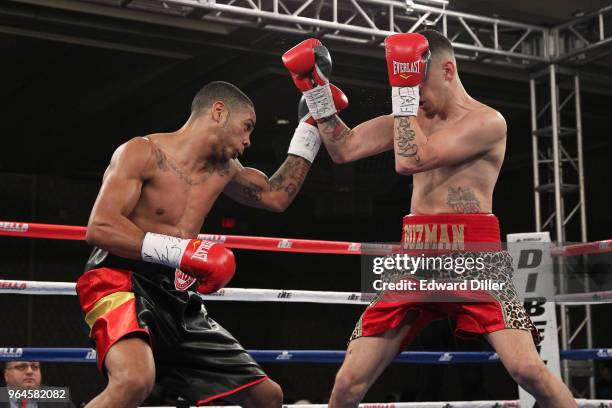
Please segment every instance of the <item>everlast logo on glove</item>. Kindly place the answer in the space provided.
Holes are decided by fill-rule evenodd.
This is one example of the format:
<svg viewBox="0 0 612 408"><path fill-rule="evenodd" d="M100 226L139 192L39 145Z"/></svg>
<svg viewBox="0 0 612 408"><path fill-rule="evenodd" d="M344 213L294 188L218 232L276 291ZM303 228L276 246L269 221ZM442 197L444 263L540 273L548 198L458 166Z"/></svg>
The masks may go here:
<svg viewBox="0 0 612 408"><path fill-rule="evenodd" d="M420 69L421 65L419 60L411 62L401 62L393 61L393 75L405 73L421 73Z"/></svg>
<svg viewBox="0 0 612 408"><path fill-rule="evenodd" d="M196 258L206 262L208 261L208 252L210 248L214 245L214 243L210 241L201 241L201 243L197 248L191 258ZM197 241L193 243L195 244Z"/></svg>
<svg viewBox="0 0 612 408"><path fill-rule="evenodd" d="M190 287L196 280L197 279L192 276L187 274L176 268L175 273L175 277L174 284L176 289L179 290L183 291Z"/></svg>

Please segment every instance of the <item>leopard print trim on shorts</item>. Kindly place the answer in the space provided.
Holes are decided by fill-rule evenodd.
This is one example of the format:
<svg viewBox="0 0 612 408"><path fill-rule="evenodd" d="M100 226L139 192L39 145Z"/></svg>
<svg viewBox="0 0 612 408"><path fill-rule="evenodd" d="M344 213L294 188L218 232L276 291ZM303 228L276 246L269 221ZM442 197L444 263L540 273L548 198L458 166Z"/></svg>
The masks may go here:
<svg viewBox="0 0 612 408"><path fill-rule="evenodd" d="M541 340L539 333L518 297L512 279L513 274L512 263L512 258L506 250L498 252L459 252L442 255L442 257L462 257L475 259L479 257L483 259L484 268L481 270L473 269L460 275L444 269L417 271L412 277L434 279L438 281L481 280L490 280L494 282L504 283L504 290L489 290L485 292L501 303L505 328L531 331L536 346ZM406 275L405 271L391 271L382 275L383 282L389 282L398 280ZM362 313L352 333L349 342L362 336ZM384 297L385 292L381 290L367 308L373 307Z"/></svg>

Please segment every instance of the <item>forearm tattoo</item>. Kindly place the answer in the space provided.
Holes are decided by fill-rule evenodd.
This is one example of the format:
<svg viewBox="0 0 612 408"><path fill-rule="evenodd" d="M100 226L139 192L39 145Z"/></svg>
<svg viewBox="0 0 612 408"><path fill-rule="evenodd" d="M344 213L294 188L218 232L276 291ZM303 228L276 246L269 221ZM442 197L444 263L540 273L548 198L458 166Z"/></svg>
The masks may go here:
<svg viewBox="0 0 612 408"><path fill-rule="evenodd" d="M269 184L272 191L284 191L288 197L293 197L301 187L310 168L310 163L301 157L295 156L288 156L286 160L274 175L269 179Z"/></svg>
<svg viewBox="0 0 612 408"><path fill-rule="evenodd" d="M448 187L447 204L457 213L476 213L481 212L480 203L474 192L470 188L466 188L456 187L458 188Z"/></svg>
<svg viewBox="0 0 612 408"><path fill-rule="evenodd" d="M418 163L420 160L418 153L418 146L414 141L416 137L415 131L411 127L409 117L398 117L396 123L396 141L397 145L396 154L403 157L413 157Z"/></svg>
<svg viewBox="0 0 612 408"><path fill-rule="evenodd" d="M335 115L331 116L331 117L318 121L319 129L321 135L326 139L333 143L337 143L347 138L353 132Z"/></svg>
<svg viewBox="0 0 612 408"><path fill-rule="evenodd" d="M280 191L285 193L283 200L291 200L297 193L301 187L310 168L310 163L301 157L290 155L271 178L263 180L259 179L253 182L248 182L240 186L240 194L245 203L260 203L264 198L264 192L275 192Z"/></svg>

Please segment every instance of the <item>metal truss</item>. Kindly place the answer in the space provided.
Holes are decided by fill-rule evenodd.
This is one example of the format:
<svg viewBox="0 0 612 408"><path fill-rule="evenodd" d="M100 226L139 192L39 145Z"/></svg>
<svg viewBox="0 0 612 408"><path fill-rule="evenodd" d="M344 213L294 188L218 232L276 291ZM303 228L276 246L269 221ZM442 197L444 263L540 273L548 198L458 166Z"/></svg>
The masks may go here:
<svg viewBox="0 0 612 408"><path fill-rule="evenodd" d="M195 28L198 21L237 27L243 27L337 40L370 47L380 46L386 36L399 32L411 32L426 28L435 28L443 32L452 42L459 59L524 68L540 67L547 63L586 63L606 53L612 53L612 36L611 31L612 5L553 28L459 12L448 9L449 0L203 0L59 0L68 9L71 2L77 10L81 4L100 5L125 11L144 12L154 15L183 19L187 27ZM53 3L37 0L12 0L16 2L53 6Z"/></svg>
<svg viewBox="0 0 612 408"><path fill-rule="evenodd" d="M437 28L451 40L458 58L475 62L479 69L498 72L501 65L511 67L504 72L534 73L530 79L531 96L534 184L537 230L551 230L558 242L587 240L584 183L580 94L581 80L587 82L586 63L601 62L603 57L612 54L612 5L551 28L449 10L449 0L52 0L13 0L4 3L18 3L113 18L117 20L147 23L215 35L214 42L223 37L227 39L221 46L249 51L262 41L255 41L276 32L323 38L338 48L347 43L345 53L364 54L383 56L379 51L386 36L399 32L413 32L425 28ZM181 40L174 30L174 38L160 29L146 46L125 44L123 38L93 42L84 35L69 35L44 32L44 28L18 29L0 24L0 31L131 51L187 59L192 56L188 51L164 49L159 40ZM566 349L581 342L584 347L590 347L592 343L590 308L561 307L562 346ZM604 89L610 82L609 77L597 72L589 72L593 84L593 75L602 76L596 82ZM590 377L587 389L593 391L592 365L585 370ZM566 230L580 230L580 237L566 237ZM563 290L572 288L563 278L559 283ZM567 380L573 372L567 365L563 370ZM112 29L101 23L96 23L95 29ZM581 76L567 67L582 70ZM588 282L585 278L584 289L588 291Z"/></svg>
<svg viewBox="0 0 612 408"><path fill-rule="evenodd" d="M553 58L556 63L583 65L601 57L612 53L612 4L599 10L558 26L552 30L554 41L557 46Z"/></svg>
<svg viewBox="0 0 612 408"><path fill-rule="evenodd" d="M580 241L587 242L583 155L583 148L580 89L580 79L577 72L553 65L533 75L530 81L535 204L536 231L550 230L558 243L563 244L568 240L567 234L569 229L580 231ZM570 349L574 346L592 348L591 305L570 306L560 305L561 349ZM563 361L563 378L578 396L583 396L589 392L591 397L595 396L594 371L592 361L579 363ZM590 292L588 273L584 264L581 269L563 259L556 264L559 292L563 294L575 291Z"/></svg>
<svg viewBox="0 0 612 408"><path fill-rule="evenodd" d="M91 2L129 9L146 11L218 23L337 40L370 47L381 46L385 37L396 32L411 32L430 27L439 29L451 40L459 58L463 59L522 67L547 62L549 29L533 25L458 12L447 9L447 0L273 0L88 0Z"/></svg>

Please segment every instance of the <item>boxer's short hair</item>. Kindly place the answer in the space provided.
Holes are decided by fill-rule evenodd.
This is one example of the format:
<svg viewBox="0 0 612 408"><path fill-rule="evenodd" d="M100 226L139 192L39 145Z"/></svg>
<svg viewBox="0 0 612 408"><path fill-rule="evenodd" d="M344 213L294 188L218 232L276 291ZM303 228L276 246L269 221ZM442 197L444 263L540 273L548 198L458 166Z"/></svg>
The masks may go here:
<svg viewBox="0 0 612 408"><path fill-rule="evenodd" d="M451 43L441 32L434 30L430 29L419 31L419 33L427 38L432 56L439 55L445 53L454 58L454 53L453 48Z"/></svg>
<svg viewBox="0 0 612 408"><path fill-rule="evenodd" d="M205 109L210 108L215 101L222 101L231 108L247 106L254 109L254 105L250 98L237 87L230 83L222 81L213 81L202 87L195 96L192 102L191 109L191 114L197 114L201 112Z"/></svg>

